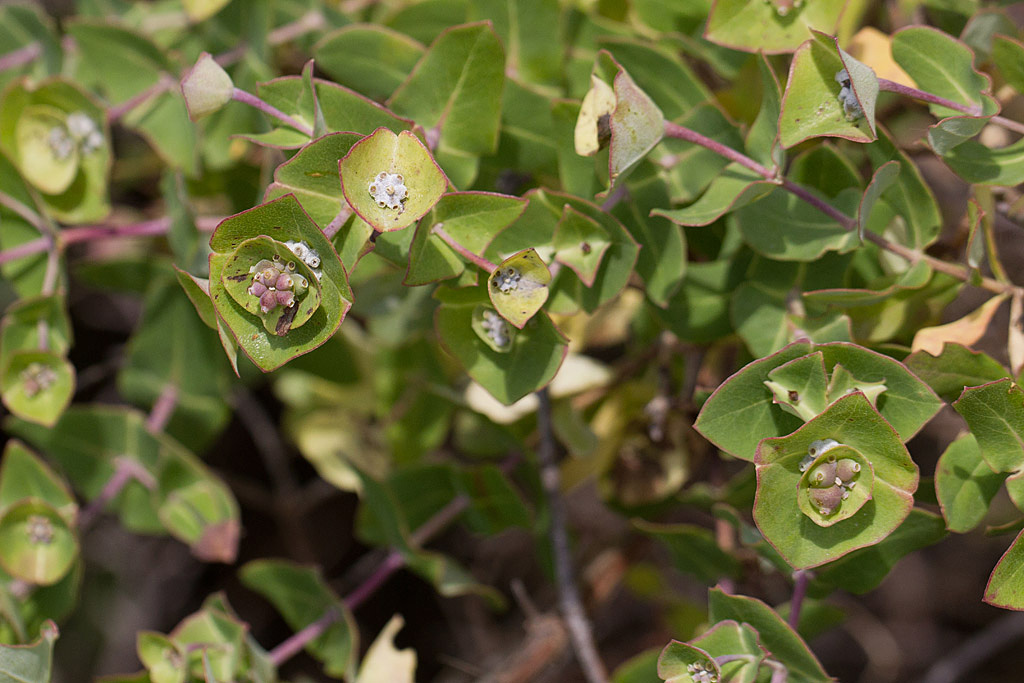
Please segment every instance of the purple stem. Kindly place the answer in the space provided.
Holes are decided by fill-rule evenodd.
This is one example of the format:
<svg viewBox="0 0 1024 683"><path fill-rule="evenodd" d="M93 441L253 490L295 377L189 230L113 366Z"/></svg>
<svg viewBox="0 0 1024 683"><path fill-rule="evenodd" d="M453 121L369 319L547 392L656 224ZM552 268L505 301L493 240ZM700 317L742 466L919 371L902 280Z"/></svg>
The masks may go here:
<svg viewBox="0 0 1024 683"><path fill-rule="evenodd" d="M769 180L775 179L773 174L765 167L751 158L725 145L692 130L671 122L665 121L664 126L665 134L671 137L684 140L701 146L733 162L737 163Z"/></svg>
<svg viewBox="0 0 1024 683"><path fill-rule="evenodd" d="M38 230L44 234L49 232L49 226L38 213L14 197L0 190L0 206L4 206L20 216Z"/></svg>
<svg viewBox="0 0 1024 683"><path fill-rule="evenodd" d="M115 468L114 473L107 481L98 496L82 509L78 517L78 527L80 532L91 526L108 503L117 496L128 483L133 480L138 481L148 488L153 489L156 485L153 476L136 461L124 456L119 456L114 460Z"/></svg>
<svg viewBox="0 0 1024 683"><path fill-rule="evenodd" d="M887 79L878 79L880 90L891 92L915 99L946 107L971 116L984 116L980 106L966 105L914 88L897 83ZM1007 129L1024 134L1024 124L998 115L990 118L991 122L998 124Z"/></svg>
<svg viewBox="0 0 1024 683"><path fill-rule="evenodd" d="M444 230L443 225L439 223L432 228L432 232L439 236L442 240L458 253L462 256L488 273L494 272L498 266L486 258L471 251L459 243L448 233Z"/></svg>
<svg viewBox="0 0 1024 683"><path fill-rule="evenodd" d="M313 130L297 120L254 95L236 87L233 89L232 98L237 101L244 103L255 108L269 116L276 118L287 125L310 137L313 135Z"/></svg>
<svg viewBox="0 0 1024 683"><path fill-rule="evenodd" d="M1 264L48 250L50 241L48 237L40 237L0 252L0 264Z"/></svg>
<svg viewBox="0 0 1024 683"><path fill-rule="evenodd" d="M107 112L107 118L108 122L112 123L119 120L125 114L152 98L171 89L177 83L166 74L162 74L159 80L154 84L145 90L139 93L120 104L112 107Z"/></svg>
<svg viewBox="0 0 1024 683"><path fill-rule="evenodd" d="M891 92L915 99L943 106L973 116L982 116L980 107L962 104L933 94L886 79L878 78L879 90Z"/></svg>
<svg viewBox="0 0 1024 683"><path fill-rule="evenodd" d="M339 211L329 224L322 230L328 240L332 240L337 233L343 226L353 212L352 207L344 200Z"/></svg>
<svg viewBox="0 0 1024 683"><path fill-rule="evenodd" d="M294 656L343 617L343 613L336 609L329 609L325 614L280 643L267 654L276 668ZM399 550L392 549L371 575L343 599L346 610L353 610L360 606L387 582L390 577L405 565L405 558ZM461 495L454 498L410 535L410 542L415 547L422 545L452 522L468 506L470 501L468 497Z"/></svg>
<svg viewBox="0 0 1024 683"><path fill-rule="evenodd" d="M64 244L69 244L106 238L161 235L166 233L170 228L171 220L168 216L138 223L120 226L110 226L100 225L66 229L60 233L60 241Z"/></svg>
<svg viewBox="0 0 1024 683"><path fill-rule="evenodd" d="M153 434L157 434L163 430L174 413L179 397L178 387L172 383L168 383L164 387L154 404L146 420L146 430Z"/></svg>
<svg viewBox="0 0 1024 683"><path fill-rule="evenodd" d="M794 587L790 605L790 610L788 618L789 626L797 632L799 623L802 604L806 594L810 578L810 573L805 570L798 570L793 573L794 583Z"/></svg>
<svg viewBox="0 0 1024 683"><path fill-rule="evenodd" d="M37 41L20 48L4 54L0 58L0 72L10 69L18 67L31 62L40 56L42 52L42 47Z"/></svg>
<svg viewBox="0 0 1024 683"><path fill-rule="evenodd" d="M732 149L691 130L670 122L665 122L665 134L672 137L685 140L702 146L761 175L768 180L776 180L768 170L754 160ZM965 282L970 282L972 274L968 268L947 262L890 241L879 235L867 231L865 238L882 248L906 259L912 263L926 261L932 268ZM783 188L817 209L850 230L857 228L857 222L798 184L783 177L780 184ZM998 294L1007 293L1024 295L1024 288L1007 283L1003 283L988 277L983 277L978 285L982 288ZM938 104L946 105L947 99ZM901 88L906 87L893 84Z"/></svg>

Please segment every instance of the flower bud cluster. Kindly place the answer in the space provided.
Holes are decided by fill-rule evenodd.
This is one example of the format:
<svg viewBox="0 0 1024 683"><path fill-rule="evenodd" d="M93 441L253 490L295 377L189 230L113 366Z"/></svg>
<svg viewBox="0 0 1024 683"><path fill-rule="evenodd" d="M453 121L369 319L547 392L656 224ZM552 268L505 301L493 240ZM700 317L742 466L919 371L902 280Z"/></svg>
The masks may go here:
<svg viewBox="0 0 1024 683"><path fill-rule="evenodd" d="M493 281L494 287L504 294L518 289L521 278L521 274L517 269L510 267L506 267L497 273Z"/></svg>
<svg viewBox="0 0 1024 683"><path fill-rule="evenodd" d="M322 279L322 271L319 269L322 261L318 252L311 247L304 241L288 240L284 244L304 263L311 269L318 280Z"/></svg>
<svg viewBox="0 0 1024 683"><path fill-rule="evenodd" d="M836 512L843 501L848 499L863 466L853 458L842 458L838 459L833 456L827 456L824 460L808 472L807 477L808 490L807 495L822 516L829 516ZM819 447L818 456L822 452Z"/></svg>
<svg viewBox="0 0 1024 683"><path fill-rule="evenodd" d="M266 314L279 306L290 308L295 305L296 297L307 289L308 283L303 276L295 273L296 264L290 261L283 265L280 256L275 255L273 260L263 259L249 269L253 276L252 283L247 291L251 295L259 299L261 311Z"/></svg>
<svg viewBox="0 0 1024 683"><path fill-rule="evenodd" d="M52 543L54 539L54 531L52 521L43 515L30 515L26 522L26 533L31 544L38 545L48 545Z"/></svg>
<svg viewBox="0 0 1024 683"><path fill-rule="evenodd" d="M700 662L687 664L687 672L690 678L693 683L717 683L718 678L713 669L708 668L704 663Z"/></svg>
<svg viewBox="0 0 1024 683"><path fill-rule="evenodd" d="M71 137L80 144L83 153L88 154L100 148L104 141L103 135L95 121L83 112L77 111L68 115L66 123L67 130Z"/></svg>
<svg viewBox="0 0 1024 683"><path fill-rule="evenodd" d="M104 141L103 135L95 121L83 112L77 111L68 115L63 125L56 125L49 129L47 142L56 159L63 161L71 157L78 146L83 154L88 154L100 148Z"/></svg>
<svg viewBox="0 0 1024 683"><path fill-rule="evenodd" d="M49 389L58 379L57 375L53 368L38 362L32 362L19 374L24 394L29 398L31 398Z"/></svg>
<svg viewBox="0 0 1024 683"><path fill-rule="evenodd" d="M368 191L380 208L401 209L403 203L408 197L408 189L405 185L403 176L399 174L393 174L382 172L369 182Z"/></svg>
<svg viewBox="0 0 1024 683"><path fill-rule="evenodd" d="M511 342L512 333L509 323L493 310L485 310L483 314L483 319L482 326L488 337L496 347L502 348L507 347Z"/></svg>

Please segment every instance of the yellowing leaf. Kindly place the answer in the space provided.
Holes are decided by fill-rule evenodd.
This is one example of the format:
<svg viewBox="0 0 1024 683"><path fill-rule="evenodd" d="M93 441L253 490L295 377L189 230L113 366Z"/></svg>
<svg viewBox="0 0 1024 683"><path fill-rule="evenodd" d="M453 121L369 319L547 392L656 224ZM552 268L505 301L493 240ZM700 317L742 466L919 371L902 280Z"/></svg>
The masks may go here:
<svg viewBox="0 0 1024 683"><path fill-rule="evenodd" d="M852 36L845 50L859 61L873 69L878 78L884 78L909 87L916 87L915 81L893 60L891 50L891 37L873 27L865 27Z"/></svg>
<svg viewBox="0 0 1024 683"><path fill-rule="evenodd" d="M355 683L414 683L417 657L415 651L410 648L399 650L394 646L394 637L403 626L404 621L401 615L395 614L385 626L369 648L363 661Z"/></svg>
<svg viewBox="0 0 1024 683"><path fill-rule="evenodd" d="M933 327L923 328L916 333L912 345L912 351L924 350L933 355L937 356L941 354L943 346L947 341L962 344L969 347L979 341L985 333L995 313L1005 298L1004 296L998 296L990 299L976 310L960 319L944 325Z"/></svg>

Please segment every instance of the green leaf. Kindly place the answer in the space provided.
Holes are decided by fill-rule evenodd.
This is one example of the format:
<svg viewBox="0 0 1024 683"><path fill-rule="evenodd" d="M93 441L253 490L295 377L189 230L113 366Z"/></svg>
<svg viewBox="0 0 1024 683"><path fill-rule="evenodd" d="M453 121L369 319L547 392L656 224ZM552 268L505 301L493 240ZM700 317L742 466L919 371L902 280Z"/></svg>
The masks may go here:
<svg viewBox="0 0 1024 683"><path fill-rule="evenodd" d="M728 160L703 146L673 137L666 137L650 152L649 159L659 167L660 175L673 204L689 204L699 197L729 164ZM738 128L713 103L707 102L688 111L685 116L676 122L732 149L743 149L744 141ZM771 123L772 130L777 131L777 113ZM669 206L667 202L660 206Z"/></svg>
<svg viewBox="0 0 1024 683"><path fill-rule="evenodd" d="M904 441L912 437L941 407L941 402L928 387L908 371L906 367L890 358L856 345L843 342L813 345L801 340L786 347L774 355L752 362L726 380L705 403L695 424L697 430L718 447L742 459L752 460L760 439L788 434L801 425L798 420L773 404L772 394L763 384L776 367L817 350L822 352L826 369L831 374L838 364L862 382L885 381L886 391L878 402L878 410ZM738 420L747 426L742 432L733 429Z"/></svg>
<svg viewBox="0 0 1024 683"><path fill-rule="evenodd" d="M1019 610L1024 609L1024 581L1022 573L1024 569L1024 532L1021 532L1002 556L996 565L991 574L986 587L983 601L994 606L1009 609Z"/></svg>
<svg viewBox="0 0 1024 683"><path fill-rule="evenodd" d="M779 119L781 112L781 96L780 87L776 74L763 54L757 61L762 88L761 103L757 116L747 133L745 143L746 153L767 168L772 169L780 167L784 161L784 153L780 147L779 136Z"/></svg>
<svg viewBox="0 0 1024 683"><path fill-rule="evenodd" d="M449 28L438 37L417 64L408 78L394 93L387 103L398 114L412 118L425 128L435 130L439 136L436 151L443 160L446 153L484 154L494 152L497 146L504 78L505 55L500 42L488 21Z"/></svg>
<svg viewBox="0 0 1024 683"><path fill-rule="evenodd" d="M153 280L143 302L143 311L138 328L126 347L124 363L117 377L118 389L124 398L138 405L152 407L170 385L176 392L175 406L165 430L188 446L199 449L208 444L224 425L229 416L229 409L223 398L229 390L228 367L220 356L218 338L208 330L204 320L196 315L187 297L182 295L177 283L164 274ZM200 289L195 295L205 297L206 312L213 318L214 330L218 325L212 302Z"/></svg>
<svg viewBox="0 0 1024 683"><path fill-rule="evenodd" d="M963 179L971 183L1012 187L1024 182L1024 139L998 149L989 148L979 142L969 140L959 145L943 157L946 164Z"/></svg>
<svg viewBox="0 0 1024 683"><path fill-rule="evenodd" d="M350 308L353 299L345 271L333 247L315 223L309 218L293 195L285 196L228 218L221 222L211 238L210 275L210 292L217 312L248 357L264 372L272 371L294 358L318 347L335 333ZM222 274L232 253L245 241L259 235L267 235L279 242L293 241L306 243L321 258L321 304L305 324L289 331L284 337L267 332L260 318L248 312L227 292L222 281Z"/></svg>
<svg viewBox="0 0 1024 683"><path fill-rule="evenodd" d="M316 90L316 98L322 110L328 131L335 132L352 132L367 136L378 128L383 127L396 131L408 130L414 126L413 122L397 115L378 103L358 93L335 83L314 78L312 81ZM259 85L257 92L260 98L312 128L315 122L312 93L301 76L286 76ZM292 142L291 146L299 147L310 141L307 135L297 136L290 133L284 133ZM290 127L279 130L291 131ZM244 135L250 140L254 136ZM278 140L283 144L287 140Z"/></svg>
<svg viewBox="0 0 1024 683"><path fill-rule="evenodd" d="M849 553L840 559L816 569L812 593L837 588L857 594L863 594L875 589L884 579L899 560L917 550L937 543L947 535L943 520L939 515L915 508L892 534L878 544Z"/></svg>
<svg viewBox="0 0 1024 683"><path fill-rule="evenodd" d="M764 179L758 174L734 162L726 167L698 200L689 206L681 209L654 209L652 215L665 217L677 224L687 226L701 226L710 224L725 214L758 200L770 193L775 183Z"/></svg>
<svg viewBox="0 0 1024 683"><path fill-rule="evenodd" d="M71 185L79 170L79 147L74 144L68 131L66 114L55 107L43 105L26 106L17 121L16 138L16 158L22 159L22 172L26 180L42 192L48 194L61 194Z"/></svg>
<svg viewBox="0 0 1024 683"><path fill-rule="evenodd" d="M976 439L983 458L994 472L1019 472L1024 470L1024 391L1009 379L1004 378L979 386L966 388L952 406L963 416Z"/></svg>
<svg viewBox="0 0 1024 683"><path fill-rule="evenodd" d="M755 460L758 482L758 492L753 512L755 522L767 540L792 567L797 568L814 567L842 556L854 550L877 543L891 533L909 515L918 481L918 470L898 435L860 392L843 397L831 404L827 410L787 437L767 438L759 443ZM800 510L797 485L802 479L801 464L814 441L832 439L857 451L874 469L874 484L870 500L859 500L862 506L847 518L838 518L828 526L823 526ZM838 503L840 512L846 503Z"/></svg>
<svg viewBox="0 0 1024 683"><path fill-rule="evenodd" d="M822 353L818 351L787 362L769 371L764 383L772 393L774 404L807 422L823 411L828 402L826 391L828 382Z"/></svg>
<svg viewBox="0 0 1024 683"><path fill-rule="evenodd" d="M620 202L612 209L612 213L629 231L633 238L641 247L636 264L636 273L644 280L646 296L656 304L663 307L667 305L669 299L680 287L687 266L685 236L680 227L663 218L648 215L654 207L668 205L669 199L666 186L652 164L646 164L632 174L629 184L629 200Z"/></svg>
<svg viewBox="0 0 1024 683"><path fill-rule="evenodd" d="M598 56L598 65L594 65L596 71L602 61L607 63L604 68L606 72L613 74L614 109L611 113L608 122L611 137L608 162L609 180L612 185L619 179L624 177L663 139L664 115L648 94L636 84L628 72L611 57L609 53L602 51Z"/></svg>
<svg viewBox="0 0 1024 683"><path fill-rule="evenodd" d="M144 35L128 28L97 20L77 19L69 24L68 31L75 39L79 52L76 75L82 83L102 92L112 104L122 104L179 71L164 55L162 49ZM198 173L198 149L196 129L190 122L187 101L176 92L168 90L159 93L125 113L121 119L124 124L138 132L167 164L192 176ZM233 87L226 73L214 64L219 73L214 77L216 85L209 81L207 87L215 87L220 103L228 102ZM209 71L211 62L200 60L203 65L201 71Z"/></svg>
<svg viewBox="0 0 1024 683"><path fill-rule="evenodd" d="M728 619L719 622L690 642L693 646L697 646L715 658L730 655L741 655L735 659L718 665L722 673L721 680L730 683L752 683L757 679L759 670L767 654L760 646L757 631L747 624L740 624L733 620ZM691 683L686 679L682 679L681 683Z"/></svg>
<svg viewBox="0 0 1024 683"><path fill-rule="evenodd" d="M274 182L269 185L264 196L265 202L290 193L301 203L303 208L322 229L328 226L345 204L339 174L339 162L363 136L353 133L330 133L319 138L302 147L293 157L279 166L274 173Z"/></svg>
<svg viewBox="0 0 1024 683"><path fill-rule="evenodd" d="M24 297L8 307L0 325L0 367L4 366L13 352L21 350L35 350L40 344L40 323L44 323L47 329L46 345L48 349L60 355L66 355L71 345L71 325L66 312L64 297L60 295Z"/></svg>
<svg viewBox="0 0 1024 683"><path fill-rule="evenodd" d="M866 148L872 163L875 167L880 167L889 160L900 161L900 173L893 184L882 193L882 199L894 208L907 221L908 229L904 243L911 248L922 249L932 243L937 239L942 224L942 220L935 197L915 164L893 141L883 126L879 125L877 129L878 139Z"/></svg>
<svg viewBox="0 0 1024 683"><path fill-rule="evenodd" d="M293 630L297 631L309 625L331 611L339 615L338 619L319 636L306 645L306 650L323 663L325 673L333 677L354 677L358 650L358 629L350 612L330 588L318 569L299 565L285 560L258 560L246 564L240 571L241 582L248 588L262 595L270 601Z"/></svg>
<svg viewBox="0 0 1024 683"><path fill-rule="evenodd" d="M337 82L376 100L382 100L388 97L406 78L426 50L422 44L406 35L379 25L365 24L350 24L326 35L314 46L313 51L317 67L324 70Z"/></svg>
<svg viewBox="0 0 1024 683"><path fill-rule="evenodd" d="M610 246L610 241L607 233L599 223L574 209L570 205L566 205L553 238L552 245L555 251L555 261L571 268L588 288L593 286L597 270L604 254Z"/></svg>
<svg viewBox="0 0 1024 683"><path fill-rule="evenodd" d="M787 149L809 138L824 136L843 138L857 142L869 142L876 138L864 119L848 120L844 105L838 97L842 86L837 81L837 74L845 68L843 59L838 52L833 38L816 32L814 37L802 44L794 55L782 104L780 123L780 143ZM861 87L868 91L871 78L864 74ZM867 91L863 96L857 91L857 102L870 102Z"/></svg>
<svg viewBox="0 0 1024 683"><path fill-rule="evenodd" d="M355 144L340 162L341 183L346 199L360 217L379 231L401 230L416 222L436 204L446 189L447 179L425 146L411 133L404 131L397 135L386 128L379 128L374 133Z"/></svg>
<svg viewBox="0 0 1024 683"><path fill-rule="evenodd" d="M710 655L697 647L673 640L667 645L658 658L657 667L657 675L668 683L683 683L695 680L692 674L703 675L706 680L718 681L722 675L718 665Z"/></svg>
<svg viewBox="0 0 1024 683"><path fill-rule="evenodd" d="M5 508L0 519L0 567L16 578L33 584L44 585L54 585L71 570L78 555L78 539L70 524L56 508L38 499L23 499Z"/></svg>
<svg viewBox="0 0 1024 683"><path fill-rule="evenodd" d="M894 183L900 172L900 164L895 161L890 161L876 169L868 186L860 202L857 213L858 235L860 241L864 240L869 218L872 210L882 194L886 190Z"/></svg>
<svg viewBox="0 0 1024 683"><path fill-rule="evenodd" d="M773 259L787 261L815 261L828 251L844 252L853 249L858 243L856 231L849 230L835 220L791 193L778 188L756 203L740 207L734 215L747 244L757 252ZM852 215L855 211L860 194L851 188L842 192L830 203L846 215Z"/></svg>
<svg viewBox="0 0 1024 683"><path fill-rule="evenodd" d="M15 416L51 427L56 422L70 403L75 387L75 368L63 357L51 351L23 350L5 354L5 365L0 371L0 396L5 407Z"/></svg>
<svg viewBox="0 0 1024 683"><path fill-rule="evenodd" d="M461 363L469 375L502 403L509 405L546 385L555 375L567 351L567 342L544 313L534 316L516 336L511 350L505 353L498 353L480 339L472 328L472 315L476 306L486 302L480 287L469 290L466 303L441 305L435 315L435 322L443 347Z"/></svg>
<svg viewBox="0 0 1024 683"><path fill-rule="evenodd" d="M894 60L908 73L920 89L961 104L979 108L989 99L990 85L988 78L974 69L972 51L958 40L935 28L923 26L913 26L897 31L893 36L891 47ZM932 114L937 117L962 116L961 112L936 104L929 104Z"/></svg>
<svg viewBox="0 0 1024 683"><path fill-rule="evenodd" d="M403 285L415 286L457 277L465 271L465 264L462 258L438 236L430 231L438 224L460 244L473 253L480 254L484 252L494 237L522 214L528 202L524 199L500 194L481 192L459 192L444 194L418 226L409 253L409 263Z"/></svg>
<svg viewBox="0 0 1024 683"><path fill-rule="evenodd" d="M905 361L908 368L928 385L945 401L952 402L958 398L965 388L981 385L996 380L1009 377L1008 371L999 363L983 352L976 352L961 344L946 342L939 357L922 350L912 353Z"/></svg>
<svg viewBox="0 0 1024 683"><path fill-rule="evenodd" d="M598 45L610 53L621 67L627 71L638 87L650 97L668 120L674 120L711 99L711 95L706 86L674 52L645 40L615 36L603 36L598 39Z"/></svg>
<svg viewBox="0 0 1024 683"><path fill-rule="evenodd" d="M6 507L22 499L29 498L40 500L53 507L69 524L74 522L75 514L78 507L65 482L58 477L43 460L29 450L18 440L11 440L6 443L0 463L0 508Z"/></svg>
<svg viewBox="0 0 1024 683"><path fill-rule="evenodd" d="M470 6L470 19L488 19L493 22L493 28L507 51L506 71L528 82L541 84L560 85L563 55L562 42L562 9L556 0L475 0Z"/></svg>
<svg viewBox="0 0 1024 683"><path fill-rule="evenodd" d="M166 532L157 512L169 494L198 482L211 482L215 486L224 486L197 458L173 439L163 434L152 434L145 427L145 416L136 411L120 407L94 405L90 406L74 406L67 411L53 428L44 428L21 421L8 421L7 429L47 453L83 497L90 500L98 496L115 472L120 458L126 458L141 466L155 481L155 488L151 489L133 477L106 507L120 515L122 524L129 530L140 533L157 534ZM203 552L198 542L193 548L193 552ZM232 502L224 504L237 511L237 504ZM215 539L219 529L211 532ZM232 520L237 524L236 511Z"/></svg>
<svg viewBox="0 0 1024 683"><path fill-rule="evenodd" d="M216 313L209 291L209 280L198 278L176 267L175 271L179 283L204 324L217 331L222 347L235 374L239 374L237 361L238 345L234 338Z"/></svg>
<svg viewBox="0 0 1024 683"><path fill-rule="evenodd" d="M136 643L136 649L139 659L146 668L152 683L184 683L186 678L185 656L166 635L148 631L141 631L137 634Z"/></svg>
<svg viewBox="0 0 1024 683"><path fill-rule="evenodd" d="M0 104L0 148L24 175L30 166L41 162L34 152L31 158L22 157L24 140L19 141L20 124L36 107L41 106L59 111L64 120L63 126L55 126L56 133L46 132L46 145L55 151L78 150L77 172L68 186L56 194L45 194L49 188L44 187L40 198L48 213L63 223L81 223L97 221L105 217L109 210L107 184L111 161L110 134L105 114L92 95L72 81L54 78L32 87L24 81L17 82L7 89ZM81 137L73 136L66 123L66 117L77 113L79 122L91 126L91 132ZM54 144L50 145L50 134L55 135Z"/></svg>
<svg viewBox="0 0 1024 683"><path fill-rule="evenodd" d="M706 38L715 44L749 52L763 52L769 54L791 52L807 38L809 29L818 29L827 33L834 31L845 4L840 2L766 2L762 0L716 0L708 20Z"/></svg>
<svg viewBox="0 0 1024 683"><path fill-rule="evenodd" d="M547 305L553 308L556 297L571 299L571 311L581 307L590 313L618 294L626 285L636 264L639 247L629 232L619 221L598 206L574 196L549 190L531 190L526 196L530 203L521 217L499 235L489 246L485 255L494 260L503 260L507 254L551 243L559 221L567 204L576 211L595 221L608 233L611 244L602 260L592 287L587 288L569 268L563 268L551 284L552 300ZM546 257L551 253L544 247L542 255Z"/></svg>
<svg viewBox="0 0 1024 683"><path fill-rule="evenodd" d="M991 57L1006 82L1019 92L1024 92L1024 43L1011 37L1003 35L997 35L993 37Z"/></svg>
<svg viewBox="0 0 1024 683"><path fill-rule="evenodd" d="M789 675L796 680L812 682L820 681L823 683L831 681L812 652L802 640L781 618L776 612L762 602L753 598L731 595L719 589L711 589L709 593L709 620L714 623L729 619L742 624L747 624L755 630L764 649L771 652L773 658L785 665L789 671Z"/></svg>
<svg viewBox="0 0 1024 683"><path fill-rule="evenodd" d="M5 54L36 44L40 49L40 56L26 65L9 69L0 75L0 88L5 88L9 81L22 73L30 73L37 77L59 73L61 67L62 49L54 30L53 21L48 13L40 6L28 3L13 3L0 6L0 45L5 45Z"/></svg>
<svg viewBox="0 0 1024 683"><path fill-rule="evenodd" d="M703 583L712 584L724 577L737 578L740 571L740 565L737 559L719 548L711 531L691 524L656 524L640 519L635 519L632 524L641 531L658 539L667 547L674 566L680 571L694 576Z"/></svg>
<svg viewBox="0 0 1024 683"><path fill-rule="evenodd" d="M171 535L191 547L195 555L202 561L232 564L236 558L240 531L238 506L227 487L214 477L171 490L159 507L158 514L164 526Z"/></svg>
<svg viewBox="0 0 1024 683"><path fill-rule="evenodd" d="M987 514L991 502L1002 485L1005 475L994 473L983 459L975 437L969 433L960 437L949 445L940 458L935 471L935 486L937 495L948 529L956 533L965 533L976 527Z"/></svg>
<svg viewBox="0 0 1024 683"><path fill-rule="evenodd" d="M47 683L51 680L53 645L59 634L56 624L47 620L40 628L40 634L36 641L27 645L0 645L0 675L14 683Z"/></svg>

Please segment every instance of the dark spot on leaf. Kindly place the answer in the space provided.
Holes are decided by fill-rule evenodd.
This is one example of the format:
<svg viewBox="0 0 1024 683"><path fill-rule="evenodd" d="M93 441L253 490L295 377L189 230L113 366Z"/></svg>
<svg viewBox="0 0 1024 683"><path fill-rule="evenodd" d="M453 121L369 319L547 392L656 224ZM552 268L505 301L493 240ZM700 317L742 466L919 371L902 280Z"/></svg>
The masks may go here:
<svg viewBox="0 0 1024 683"><path fill-rule="evenodd" d="M580 245L581 252L586 255L591 253L592 249L591 245L587 242L582 242Z"/></svg>
<svg viewBox="0 0 1024 683"><path fill-rule="evenodd" d="M799 396L798 392L794 390L790 390L788 393L788 397L791 402L795 403L799 402Z"/></svg>
<svg viewBox="0 0 1024 683"><path fill-rule="evenodd" d="M298 308L294 307L284 309L275 327L276 334L279 336L284 336L290 330L291 324L296 316Z"/></svg>
<svg viewBox="0 0 1024 683"><path fill-rule="evenodd" d="M241 273L236 275L227 276L227 280L228 279L235 282L240 282L250 278L250 273Z"/></svg>

